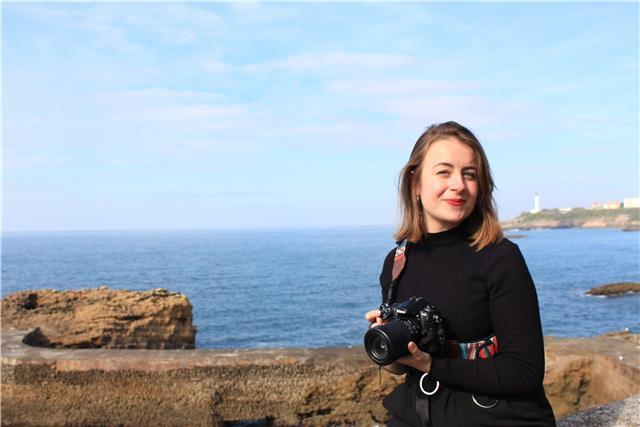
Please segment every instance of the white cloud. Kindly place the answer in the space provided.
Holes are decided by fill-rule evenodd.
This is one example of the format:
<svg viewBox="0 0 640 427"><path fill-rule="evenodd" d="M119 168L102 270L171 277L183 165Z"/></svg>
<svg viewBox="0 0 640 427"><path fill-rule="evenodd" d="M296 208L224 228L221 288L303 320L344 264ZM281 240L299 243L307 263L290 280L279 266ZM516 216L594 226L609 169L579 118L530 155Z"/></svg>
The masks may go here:
<svg viewBox="0 0 640 427"><path fill-rule="evenodd" d="M424 94L449 92L466 91L477 89L482 86L476 82L437 80L403 79L365 79L363 80L342 80L330 81L326 83L326 88L331 91L344 95L369 96L411 94Z"/></svg>
<svg viewBox="0 0 640 427"><path fill-rule="evenodd" d="M208 36L217 34L225 25L224 20L217 14L198 5L167 3L148 4L132 3L72 4L53 4L14 4L11 11L38 23L45 29L33 43L46 46L50 49L68 51L70 47L106 50L132 54L145 51L150 47L191 45L201 41Z"/></svg>
<svg viewBox="0 0 640 427"><path fill-rule="evenodd" d="M225 73L233 71L237 69L231 64L221 61L211 59L206 61L202 64L202 68L206 71L216 74L221 73Z"/></svg>
<svg viewBox="0 0 640 427"><path fill-rule="evenodd" d="M415 65L419 60L409 55L335 51L324 53L303 53L286 57L263 62L243 65L237 68L243 71L254 73L270 71L303 72L352 70L357 69L371 71L409 66Z"/></svg>

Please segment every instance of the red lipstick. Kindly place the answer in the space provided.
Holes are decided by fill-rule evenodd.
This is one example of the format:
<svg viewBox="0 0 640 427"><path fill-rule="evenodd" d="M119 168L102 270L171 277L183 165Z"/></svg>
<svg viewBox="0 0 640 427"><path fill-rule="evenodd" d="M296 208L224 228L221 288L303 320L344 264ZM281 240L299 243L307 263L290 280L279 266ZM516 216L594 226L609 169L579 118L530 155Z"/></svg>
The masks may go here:
<svg viewBox="0 0 640 427"><path fill-rule="evenodd" d="M445 201L451 205L456 206L463 206L465 201L462 199L446 199Z"/></svg>

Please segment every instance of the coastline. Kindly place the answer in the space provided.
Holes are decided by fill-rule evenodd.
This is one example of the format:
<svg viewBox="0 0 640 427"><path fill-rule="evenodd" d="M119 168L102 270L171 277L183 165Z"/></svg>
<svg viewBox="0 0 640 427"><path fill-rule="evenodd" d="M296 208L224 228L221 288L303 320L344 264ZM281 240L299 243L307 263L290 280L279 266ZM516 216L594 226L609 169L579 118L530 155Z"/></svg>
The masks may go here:
<svg viewBox="0 0 640 427"><path fill-rule="evenodd" d="M524 212L511 220L500 222L504 230L511 230L551 229L572 228L614 228L626 231L640 231L640 208L594 209L575 208L570 210L550 209L544 209L535 213L530 213Z"/></svg>

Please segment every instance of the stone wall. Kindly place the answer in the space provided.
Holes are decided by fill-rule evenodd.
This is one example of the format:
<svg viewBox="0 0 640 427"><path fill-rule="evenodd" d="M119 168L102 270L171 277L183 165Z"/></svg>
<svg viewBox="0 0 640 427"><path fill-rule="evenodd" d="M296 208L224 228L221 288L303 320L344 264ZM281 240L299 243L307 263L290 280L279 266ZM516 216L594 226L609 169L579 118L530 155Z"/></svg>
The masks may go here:
<svg viewBox="0 0 640 427"><path fill-rule="evenodd" d="M153 350L57 349L32 347L24 344L25 332L4 331L2 338L2 424L7 426L88 425L159 426L211 426L232 425L235 421L265 419L272 425L306 425L313 426L346 425L370 426L384 423L387 415L380 401L402 378L380 371L370 362L362 348L286 349L228 351L220 350ZM546 344L547 356L546 389L557 416L639 393L638 335L618 334L583 340L548 339Z"/></svg>
<svg viewBox="0 0 640 427"><path fill-rule="evenodd" d="M139 426L215 426L234 421L269 418L277 425L309 425L318 426L335 424L368 425L383 422L386 415L380 401L400 379L383 372L381 383L377 371L361 348L220 351L216 350L75 350L31 347L23 344L24 332L12 331L3 333L2 354L2 425L114 425Z"/></svg>

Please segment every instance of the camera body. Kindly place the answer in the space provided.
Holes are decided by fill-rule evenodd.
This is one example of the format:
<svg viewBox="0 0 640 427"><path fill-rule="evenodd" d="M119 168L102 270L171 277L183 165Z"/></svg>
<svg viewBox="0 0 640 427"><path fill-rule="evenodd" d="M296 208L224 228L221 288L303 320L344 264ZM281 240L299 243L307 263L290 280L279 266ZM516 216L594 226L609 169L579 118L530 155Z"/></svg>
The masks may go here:
<svg viewBox="0 0 640 427"><path fill-rule="evenodd" d="M431 305L421 297L411 297L410 299L398 304L384 304L380 305L381 318L385 323L377 327L370 328L365 335L364 340L365 349L369 357L378 365L387 365L410 353L407 346L410 341L415 342L419 349L434 356L439 356L444 353L445 343L445 327L444 320L433 305Z"/></svg>

